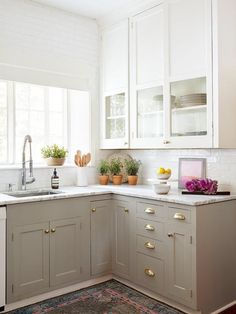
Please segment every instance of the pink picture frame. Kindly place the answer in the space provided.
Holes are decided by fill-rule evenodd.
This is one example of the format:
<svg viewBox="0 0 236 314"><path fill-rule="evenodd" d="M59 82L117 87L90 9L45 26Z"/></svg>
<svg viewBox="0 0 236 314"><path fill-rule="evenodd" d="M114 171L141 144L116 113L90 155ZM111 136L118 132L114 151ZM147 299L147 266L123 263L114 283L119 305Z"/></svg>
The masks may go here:
<svg viewBox="0 0 236 314"><path fill-rule="evenodd" d="M178 188L181 189L185 189L185 185L187 181L189 181L193 179L206 178L206 159L204 158L179 158L179 162L178 183Z"/></svg>

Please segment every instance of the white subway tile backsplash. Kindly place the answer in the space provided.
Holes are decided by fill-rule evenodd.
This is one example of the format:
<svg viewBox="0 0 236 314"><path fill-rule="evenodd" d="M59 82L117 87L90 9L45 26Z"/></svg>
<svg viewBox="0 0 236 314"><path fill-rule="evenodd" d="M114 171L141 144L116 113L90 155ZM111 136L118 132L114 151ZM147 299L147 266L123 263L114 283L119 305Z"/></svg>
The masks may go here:
<svg viewBox="0 0 236 314"><path fill-rule="evenodd" d="M125 151L134 158L141 160L142 164L140 171L140 181L147 184L150 183L146 180L150 178L155 178L155 173L157 168L162 166L166 168L172 168L172 179L178 179L178 162L179 158L207 158L207 177L218 180L219 186L223 189L229 190L230 189L232 193L236 193L236 150L232 149L196 149L192 150L188 150L170 150L166 151L162 150L131 150Z"/></svg>

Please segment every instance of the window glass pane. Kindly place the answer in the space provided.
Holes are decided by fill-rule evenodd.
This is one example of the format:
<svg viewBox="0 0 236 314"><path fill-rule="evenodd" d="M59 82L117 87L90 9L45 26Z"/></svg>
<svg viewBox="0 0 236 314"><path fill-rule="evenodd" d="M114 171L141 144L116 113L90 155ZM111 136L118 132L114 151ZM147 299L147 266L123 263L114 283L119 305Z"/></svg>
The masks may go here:
<svg viewBox="0 0 236 314"><path fill-rule="evenodd" d="M22 162L22 153L24 138L28 133L32 138L32 151L34 164L44 162L41 156L41 148L46 145L58 144L59 146L63 146L68 149L72 156L77 149L87 152L90 152L90 106L89 93L83 91L73 90L15 82L0 81L0 164L8 163L13 160L17 163ZM8 134L8 120L13 127L12 133ZM28 159L29 149L27 144L26 153L26 159ZM68 147L67 134L71 135L70 136L69 142L71 147ZM78 136L78 128L83 132ZM68 116L71 123L68 126ZM71 156L68 160L73 161ZM70 111L67 111L69 105Z"/></svg>
<svg viewBox="0 0 236 314"><path fill-rule="evenodd" d="M7 161L8 154L6 153L8 152L7 145L7 82L1 82L0 80L0 163L6 163Z"/></svg>

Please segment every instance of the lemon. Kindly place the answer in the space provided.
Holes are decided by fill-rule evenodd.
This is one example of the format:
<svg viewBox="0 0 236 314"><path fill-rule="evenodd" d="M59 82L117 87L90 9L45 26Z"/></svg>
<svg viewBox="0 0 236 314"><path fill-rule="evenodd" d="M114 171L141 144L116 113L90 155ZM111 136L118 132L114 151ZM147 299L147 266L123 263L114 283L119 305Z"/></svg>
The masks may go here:
<svg viewBox="0 0 236 314"><path fill-rule="evenodd" d="M170 170L169 168L165 170L166 175L167 174L171 174L171 168Z"/></svg>
<svg viewBox="0 0 236 314"><path fill-rule="evenodd" d="M157 172L159 174L165 174L165 169L162 167L160 167Z"/></svg>

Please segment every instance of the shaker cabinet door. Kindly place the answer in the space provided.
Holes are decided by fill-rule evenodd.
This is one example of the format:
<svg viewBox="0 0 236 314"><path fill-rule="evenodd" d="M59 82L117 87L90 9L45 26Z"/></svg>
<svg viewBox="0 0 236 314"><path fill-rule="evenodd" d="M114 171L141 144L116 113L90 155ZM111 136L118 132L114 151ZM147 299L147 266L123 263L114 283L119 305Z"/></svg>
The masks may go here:
<svg viewBox="0 0 236 314"><path fill-rule="evenodd" d="M67 219L50 221L50 286L56 286L71 282L71 283L79 280L81 269L81 253L82 245L86 245L83 242L81 230L80 218L70 218L72 219Z"/></svg>
<svg viewBox="0 0 236 314"><path fill-rule="evenodd" d="M91 274L96 275L104 273L109 273L111 270L112 256L111 252L112 240L112 209L110 201L96 201L91 203Z"/></svg>
<svg viewBox="0 0 236 314"><path fill-rule="evenodd" d="M12 238L12 246L11 250L12 254L13 269L14 275L12 285L13 299L22 299L37 292L39 293L49 287L49 239L50 237L49 222L44 223L34 224L31 225L17 226L13 229Z"/></svg>

